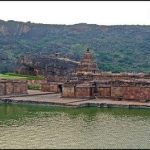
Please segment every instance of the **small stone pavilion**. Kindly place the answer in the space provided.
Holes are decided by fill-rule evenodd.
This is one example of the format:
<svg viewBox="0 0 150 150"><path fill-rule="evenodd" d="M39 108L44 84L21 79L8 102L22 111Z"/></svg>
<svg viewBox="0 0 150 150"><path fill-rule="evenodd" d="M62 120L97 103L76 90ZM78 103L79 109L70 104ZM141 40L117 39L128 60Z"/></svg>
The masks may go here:
<svg viewBox="0 0 150 150"><path fill-rule="evenodd" d="M62 97L69 98L83 98L92 99L97 97L102 98L107 98L111 99L122 100L149 101L150 99L150 74L146 74L140 73L137 74L133 73L120 73L100 72L97 67L96 63L93 62L93 60L91 52L87 49L74 73L73 72L64 83L62 86Z"/></svg>

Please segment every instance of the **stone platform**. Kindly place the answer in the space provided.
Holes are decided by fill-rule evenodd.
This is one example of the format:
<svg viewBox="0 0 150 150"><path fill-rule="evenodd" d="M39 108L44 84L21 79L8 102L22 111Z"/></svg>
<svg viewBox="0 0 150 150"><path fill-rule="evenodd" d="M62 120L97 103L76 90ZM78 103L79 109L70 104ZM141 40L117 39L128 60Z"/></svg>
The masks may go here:
<svg viewBox="0 0 150 150"><path fill-rule="evenodd" d="M61 98L60 94L58 94L47 92L43 92L36 90L29 90L28 93L28 95L14 96L16 95L10 96L0 97L0 102L3 103L26 103L39 104L43 104L55 106L61 106L77 108L78 107L86 107L90 106L103 107L109 107L107 108L116 107L135 108L150 108L150 103L139 102L123 101L112 100L110 99L98 98L89 100L87 99L66 98Z"/></svg>

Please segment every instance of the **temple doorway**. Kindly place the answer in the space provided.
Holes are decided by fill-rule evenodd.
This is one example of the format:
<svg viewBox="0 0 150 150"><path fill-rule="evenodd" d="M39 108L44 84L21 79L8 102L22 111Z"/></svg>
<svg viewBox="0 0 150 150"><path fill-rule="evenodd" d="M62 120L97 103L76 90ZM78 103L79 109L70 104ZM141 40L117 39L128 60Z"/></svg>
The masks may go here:
<svg viewBox="0 0 150 150"><path fill-rule="evenodd" d="M93 95L93 90L90 86L90 97L94 96Z"/></svg>
<svg viewBox="0 0 150 150"><path fill-rule="evenodd" d="M62 93L62 85L58 85L59 92Z"/></svg>

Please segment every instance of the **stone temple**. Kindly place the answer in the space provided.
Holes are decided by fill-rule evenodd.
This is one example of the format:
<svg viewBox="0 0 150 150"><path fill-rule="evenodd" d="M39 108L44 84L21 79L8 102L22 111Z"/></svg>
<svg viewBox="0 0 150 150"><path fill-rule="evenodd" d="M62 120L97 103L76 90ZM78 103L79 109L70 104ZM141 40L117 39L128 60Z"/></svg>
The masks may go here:
<svg viewBox="0 0 150 150"><path fill-rule="evenodd" d="M84 55L81 61L76 69L76 73L84 73L82 74L87 73L96 73L97 70L98 72L97 64L93 62L93 59L91 53L90 54L89 49L87 49L87 51Z"/></svg>
<svg viewBox="0 0 150 150"><path fill-rule="evenodd" d="M98 97L99 98L106 98L118 100L140 101L145 101L143 102L150 100L150 74L138 73L137 74L133 73L119 73L103 72L99 71L97 66L93 59L91 52L87 49L83 56L81 60L71 73L64 77L64 80L61 82L57 80L47 80L47 83L43 83L42 86L42 91L49 91L54 92L61 93L61 97L70 98L81 98L94 99Z"/></svg>

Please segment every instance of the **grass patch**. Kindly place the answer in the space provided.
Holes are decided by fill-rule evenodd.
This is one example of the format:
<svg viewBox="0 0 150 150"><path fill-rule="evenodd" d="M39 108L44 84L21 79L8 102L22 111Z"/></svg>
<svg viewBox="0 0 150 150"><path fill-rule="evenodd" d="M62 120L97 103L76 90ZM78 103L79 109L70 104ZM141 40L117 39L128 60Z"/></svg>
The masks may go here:
<svg viewBox="0 0 150 150"><path fill-rule="evenodd" d="M11 80L15 79L24 80L26 79L26 77L14 76L7 75L3 74L0 74L0 79L13 79Z"/></svg>
<svg viewBox="0 0 150 150"><path fill-rule="evenodd" d="M44 77L40 76L35 76L27 75L12 73L6 73L4 74L0 74L0 79L19 79L32 80L44 80Z"/></svg>

